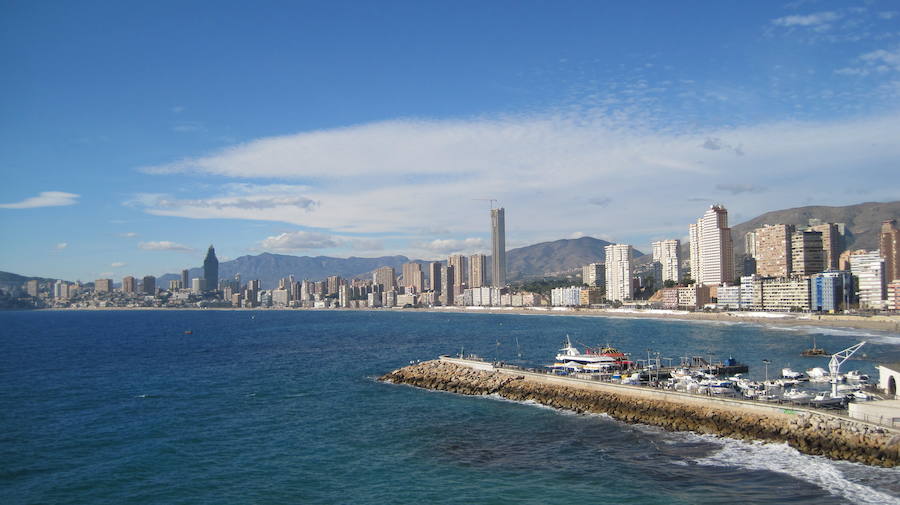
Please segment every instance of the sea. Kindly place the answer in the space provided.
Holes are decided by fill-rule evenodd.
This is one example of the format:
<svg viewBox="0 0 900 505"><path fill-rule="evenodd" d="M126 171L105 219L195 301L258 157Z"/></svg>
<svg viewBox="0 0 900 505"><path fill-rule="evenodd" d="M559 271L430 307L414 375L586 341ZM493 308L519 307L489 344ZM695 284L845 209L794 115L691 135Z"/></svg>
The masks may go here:
<svg viewBox="0 0 900 505"><path fill-rule="evenodd" d="M462 352L529 366L548 365L567 335L579 345L612 345L638 359L648 353L671 359L695 355L747 362L752 377L773 376L786 366L800 371L827 364L826 359L800 357L815 335L818 345L833 353L865 339L866 345L842 368L876 375L875 362L900 362L900 335L870 331L688 321L566 316L415 311L136 310L132 311L0 311L0 502L7 504L570 504L900 504L900 469L884 469L801 454L784 444L754 443L622 423L603 415L581 415L494 397L471 397L379 382L376 377L410 363Z"/></svg>

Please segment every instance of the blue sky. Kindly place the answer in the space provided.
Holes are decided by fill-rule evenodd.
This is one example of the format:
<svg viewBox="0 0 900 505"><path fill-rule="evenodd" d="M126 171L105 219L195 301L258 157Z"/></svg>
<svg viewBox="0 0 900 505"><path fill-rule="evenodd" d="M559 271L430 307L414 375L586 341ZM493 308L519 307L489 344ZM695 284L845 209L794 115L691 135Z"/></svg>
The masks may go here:
<svg viewBox="0 0 900 505"><path fill-rule="evenodd" d="M894 200L900 195L900 4L893 2L317 2L0 2L0 7L0 173L4 182L0 187L0 270L72 279L164 273L199 264L210 242L224 259L266 251L302 255L363 256L398 254L427 259L489 250L489 203L475 198L497 198L507 209L508 247L587 234L648 249L651 240L684 237L688 226L713 202L726 205L733 225L769 210L805 205L835 205Z"/></svg>

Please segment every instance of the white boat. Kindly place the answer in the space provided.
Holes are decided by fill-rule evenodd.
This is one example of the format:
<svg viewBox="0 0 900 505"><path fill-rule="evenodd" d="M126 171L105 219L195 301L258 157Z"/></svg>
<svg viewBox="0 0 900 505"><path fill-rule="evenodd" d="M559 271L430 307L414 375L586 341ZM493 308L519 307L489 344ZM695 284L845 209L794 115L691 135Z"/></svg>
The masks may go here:
<svg viewBox="0 0 900 505"><path fill-rule="evenodd" d="M793 380L805 380L806 378L802 372L796 372L789 368L782 368L782 378Z"/></svg>
<svg viewBox="0 0 900 505"><path fill-rule="evenodd" d="M834 396L829 392L825 392L817 395L810 401L810 404L817 407L828 408L837 408L842 407L847 398L841 395Z"/></svg>
<svg viewBox="0 0 900 505"><path fill-rule="evenodd" d="M824 369L820 367L816 367L809 369L805 372L809 378L811 382L828 382L830 379L828 372Z"/></svg>
<svg viewBox="0 0 900 505"><path fill-rule="evenodd" d="M585 354L580 352L571 342L570 337L566 334L566 341L564 347L561 348L556 356L556 361L567 362L573 362L581 364L605 364L608 366L612 366L616 363L616 359L612 357L599 354Z"/></svg>
<svg viewBox="0 0 900 505"><path fill-rule="evenodd" d="M813 398L810 393L793 388L783 394L783 398L790 401L797 402L805 402L810 400Z"/></svg>
<svg viewBox="0 0 900 505"><path fill-rule="evenodd" d="M861 374L858 370L854 370L847 372L844 376L845 381L847 382L864 384L869 382L869 376L865 374Z"/></svg>

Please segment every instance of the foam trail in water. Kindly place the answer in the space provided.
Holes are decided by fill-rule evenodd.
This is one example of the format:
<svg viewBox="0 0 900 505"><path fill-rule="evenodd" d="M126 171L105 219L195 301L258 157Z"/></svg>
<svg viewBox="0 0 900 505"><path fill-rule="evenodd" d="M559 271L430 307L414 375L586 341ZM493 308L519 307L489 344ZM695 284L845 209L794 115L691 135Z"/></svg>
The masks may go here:
<svg viewBox="0 0 900 505"><path fill-rule="evenodd" d="M722 445L721 449L708 456L695 460L698 465L737 467L753 470L765 470L785 474L808 482L832 494L846 499L853 503L877 505L900 504L900 499L867 486L853 482L847 479L838 466L856 467L861 465L831 461L819 456L805 455L785 444L755 442L749 443L731 439L699 435L693 435L707 441L716 441ZM866 467L866 474L883 474L886 482L894 482L899 476L897 470Z"/></svg>

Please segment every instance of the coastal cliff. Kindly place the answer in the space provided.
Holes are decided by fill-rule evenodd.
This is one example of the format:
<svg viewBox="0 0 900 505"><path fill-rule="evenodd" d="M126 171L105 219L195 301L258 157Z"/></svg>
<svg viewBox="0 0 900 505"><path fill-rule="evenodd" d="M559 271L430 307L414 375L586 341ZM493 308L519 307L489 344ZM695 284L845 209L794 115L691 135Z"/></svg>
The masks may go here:
<svg viewBox="0 0 900 505"><path fill-rule="evenodd" d="M675 431L691 431L740 439L773 442L785 442L803 453L891 468L900 464L900 437L883 428L816 413L787 410L780 414L759 413L730 404L717 405L712 400L708 404L698 405L680 401L678 396L671 394L671 400L647 397L637 390L631 391L626 388L614 391L603 391L573 383L569 384L548 383L508 370L477 370L471 367L444 361L434 360L411 365L386 374L378 380L467 395L484 395L495 394L507 399L518 401L528 400L548 406L580 413L604 413L623 422L648 424Z"/></svg>

